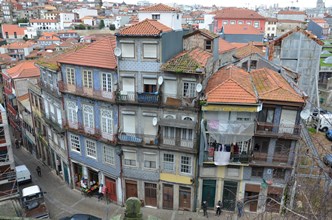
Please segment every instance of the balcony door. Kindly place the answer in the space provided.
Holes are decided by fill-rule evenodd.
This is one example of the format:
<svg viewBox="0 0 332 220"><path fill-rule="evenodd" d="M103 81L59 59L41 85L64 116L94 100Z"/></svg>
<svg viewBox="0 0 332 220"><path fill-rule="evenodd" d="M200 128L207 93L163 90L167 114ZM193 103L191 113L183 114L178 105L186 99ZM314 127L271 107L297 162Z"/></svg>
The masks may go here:
<svg viewBox="0 0 332 220"><path fill-rule="evenodd" d="M296 110L289 110L283 109L281 115L279 130L279 133L288 133L293 134L295 124L296 120L297 112Z"/></svg>
<svg viewBox="0 0 332 220"><path fill-rule="evenodd" d="M112 77L111 73L102 73L102 96L108 98L112 98Z"/></svg>
<svg viewBox="0 0 332 220"><path fill-rule="evenodd" d="M123 93L124 99L130 101L134 101L135 99L135 79L133 78L124 78L122 79L123 87Z"/></svg>

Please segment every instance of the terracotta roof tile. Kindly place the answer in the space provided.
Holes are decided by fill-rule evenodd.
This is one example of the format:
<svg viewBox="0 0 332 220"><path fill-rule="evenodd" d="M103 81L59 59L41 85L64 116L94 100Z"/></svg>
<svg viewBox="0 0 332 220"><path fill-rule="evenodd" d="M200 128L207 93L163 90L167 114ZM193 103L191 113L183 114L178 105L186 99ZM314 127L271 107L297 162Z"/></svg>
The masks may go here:
<svg viewBox="0 0 332 220"><path fill-rule="evenodd" d="M246 46L238 48L233 56L236 58L241 59L255 53L257 54L264 55L264 52L260 49L258 47L254 46L252 42L251 42L246 45Z"/></svg>
<svg viewBox="0 0 332 220"><path fill-rule="evenodd" d="M27 28L25 27L20 27L17 25L6 24L2 24L2 32L4 35L7 31L8 33L8 35L14 35L14 33L15 31L17 35L25 35L24 32Z"/></svg>
<svg viewBox="0 0 332 220"><path fill-rule="evenodd" d="M114 54L114 49L116 46L116 39L114 35L99 39L93 43L80 49L74 51L67 55L62 59L59 60L60 63L72 64L82 66L87 66L101 68L112 69L116 69L117 65L116 58Z"/></svg>
<svg viewBox="0 0 332 220"><path fill-rule="evenodd" d="M224 25L223 28L223 32L226 34L241 34L246 35L244 34L257 35L262 35L263 33L263 32L256 28L251 25L243 24L232 24L234 25L228 24L230 25Z"/></svg>
<svg viewBox="0 0 332 220"><path fill-rule="evenodd" d="M207 103L247 103L245 104L251 103L253 104L258 102L258 98L256 96L253 85L251 81L250 74L247 72L235 66L229 66L219 70L219 71L213 74L209 80L206 87L205 92L207 99Z"/></svg>
<svg viewBox="0 0 332 220"><path fill-rule="evenodd" d="M265 20L265 18L256 12L255 11L243 8L229 7L227 8L223 8L223 9L212 12L214 14L216 14L215 18L227 19L231 18L238 19L254 19Z"/></svg>
<svg viewBox="0 0 332 220"><path fill-rule="evenodd" d="M43 33L43 35L37 40L42 41L60 41L60 38L56 35L58 34L52 33Z"/></svg>
<svg viewBox="0 0 332 220"><path fill-rule="evenodd" d="M24 61L17 64L17 65L11 68L6 70L6 71L10 77L14 79L17 78L23 78L38 77L40 76L40 72L39 68L35 66L35 62L33 61Z"/></svg>
<svg viewBox="0 0 332 220"><path fill-rule="evenodd" d="M115 34L118 36L157 36L164 32L169 32L173 30L171 28L166 26L155 20L147 19L144 20L138 23L128 27L126 27L120 30L119 33Z"/></svg>
<svg viewBox="0 0 332 220"><path fill-rule="evenodd" d="M259 69L254 70L250 73L252 77L257 93L258 91L259 99L261 100L276 101L289 102L304 103L304 100L289 84L280 74L267 68Z"/></svg>
<svg viewBox="0 0 332 220"><path fill-rule="evenodd" d="M13 42L13 43L1 46L1 47L11 49L21 49L25 48L32 47L35 45L35 42L31 41L26 41L28 42L23 41L21 42Z"/></svg>
<svg viewBox="0 0 332 220"><path fill-rule="evenodd" d="M164 71L180 73L196 73L197 68L202 68L206 67L208 61L212 56L212 54L208 52L204 51L199 48L197 48L190 51L186 51L182 52L170 60L166 63L162 65L161 69Z"/></svg>
<svg viewBox="0 0 332 220"><path fill-rule="evenodd" d="M139 10L139 12L179 12L179 10L174 8L161 3L158 4L144 8Z"/></svg>
<svg viewBox="0 0 332 220"><path fill-rule="evenodd" d="M219 38L219 53L224 53L231 50L235 49L236 47L227 41L221 38Z"/></svg>
<svg viewBox="0 0 332 220"><path fill-rule="evenodd" d="M220 36L214 33L209 31L210 30L204 29L199 29L197 30L196 30L192 32L185 35L184 38L187 38L191 36L196 34L200 34L212 40L212 39L217 38Z"/></svg>
<svg viewBox="0 0 332 220"><path fill-rule="evenodd" d="M57 20L47 19L30 19L29 22L32 23L57 23L58 21Z"/></svg>

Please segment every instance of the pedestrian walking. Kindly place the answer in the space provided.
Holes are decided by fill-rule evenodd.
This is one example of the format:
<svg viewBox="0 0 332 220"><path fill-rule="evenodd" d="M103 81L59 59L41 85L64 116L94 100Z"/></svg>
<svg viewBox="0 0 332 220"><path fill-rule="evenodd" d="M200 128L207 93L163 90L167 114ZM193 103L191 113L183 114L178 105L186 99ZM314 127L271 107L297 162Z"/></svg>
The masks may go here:
<svg viewBox="0 0 332 220"><path fill-rule="evenodd" d="M23 144L22 138L20 138L19 142L19 146L20 148Z"/></svg>
<svg viewBox="0 0 332 220"><path fill-rule="evenodd" d="M216 211L216 216L220 216L222 211L221 208L222 210L222 202L219 200L216 207L217 208Z"/></svg>
<svg viewBox="0 0 332 220"><path fill-rule="evenodd" d="M236 205L237 205L238 212L238 216L239 218L242 217L243 211L243 207L244 205L242 201L240 200L238 200Z"/></svg>
<svg viewBox="0 0 332 220"><path fill-rule="evenodd" d="M205 201L203 201L202 207L204 215L205 216L208 218L207 207L207 202Z"/></svg>
<svg viewBox="0 0 332 220"><path fill-rule="evenodd" d="M40 166L37 166L36 169L38 176L41 177L41 170Z"/></svg>

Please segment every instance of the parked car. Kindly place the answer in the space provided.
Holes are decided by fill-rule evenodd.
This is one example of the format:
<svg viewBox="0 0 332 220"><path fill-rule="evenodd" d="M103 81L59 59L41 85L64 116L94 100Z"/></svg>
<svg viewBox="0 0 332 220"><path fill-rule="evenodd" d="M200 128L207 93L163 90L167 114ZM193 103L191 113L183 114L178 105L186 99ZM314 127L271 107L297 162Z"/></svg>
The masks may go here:
<svg viewBox="0 0 332 220"><path fill-rule="evenodd" d="M326 154L323 158L323 160L324 164L332 168L332 154Z"/></svg>
<svg viewBox="0 0 332 220"><path fill-rule="evenodd" d="M332 141L332 129L330 129L326 132L326 136L328 140Z"/></svg>
<svg viewBox="0 0 332 220"><path fill-rule="evenodd" d="M74 214L74 215L67 217L62 218L59 220L103 220L100 218L92 215L86 214Z"/></svg>

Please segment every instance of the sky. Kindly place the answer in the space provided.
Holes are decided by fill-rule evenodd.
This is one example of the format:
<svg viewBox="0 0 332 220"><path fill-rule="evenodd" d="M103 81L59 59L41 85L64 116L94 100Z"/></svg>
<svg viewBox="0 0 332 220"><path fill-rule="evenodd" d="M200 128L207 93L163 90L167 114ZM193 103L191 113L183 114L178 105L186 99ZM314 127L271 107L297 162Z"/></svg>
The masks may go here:
<svg viewBox="0 0 332 220"><path fill-rule="evenodd" d="M266 5L270 6L271 5L275 4L279 4L279 7L293 6L303 8L312 8L316 6L316 0L147 0L151 3L162 3L167 4L176 2L178 4L185 4L189 5L198 4L206 6L211 6L214 4L217 6L223 6L227 7L231 6L242 7L254 8L255 6ZM324 2L326 7L332 7L332 0L325 0ZM123 0L128 4L136 4L138 0ZM117 0L118 2L122 2L122 0Z"/></svg>

